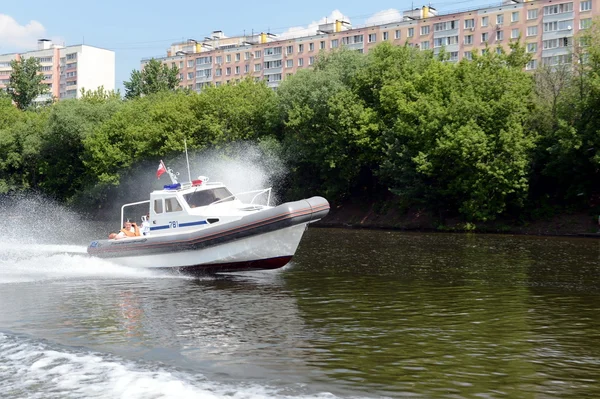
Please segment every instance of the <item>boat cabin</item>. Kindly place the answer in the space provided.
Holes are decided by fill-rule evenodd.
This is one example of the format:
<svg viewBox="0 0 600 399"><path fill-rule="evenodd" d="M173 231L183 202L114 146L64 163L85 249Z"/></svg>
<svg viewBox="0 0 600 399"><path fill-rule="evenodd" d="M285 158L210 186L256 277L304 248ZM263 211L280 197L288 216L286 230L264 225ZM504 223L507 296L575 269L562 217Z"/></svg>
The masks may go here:
<svg viewBox="0 0 600 399"><path fill-rule="evenodd" d="M251 211L257 211L269 206L271 189L257 190L239 194L256 193L249 204L244 204L220 182L208 182L208 178L204 177L189 183L176 183L164 186L162 190L155 190L150 195L150 200L122 205L121 219L123 223L126 208L142 204L149 204L148 220L150 232L155 232L176 229L194 229L222 221L230 221L241 218ZM254 203L257 197L268 193L267 205L259 205Z"/></svg>

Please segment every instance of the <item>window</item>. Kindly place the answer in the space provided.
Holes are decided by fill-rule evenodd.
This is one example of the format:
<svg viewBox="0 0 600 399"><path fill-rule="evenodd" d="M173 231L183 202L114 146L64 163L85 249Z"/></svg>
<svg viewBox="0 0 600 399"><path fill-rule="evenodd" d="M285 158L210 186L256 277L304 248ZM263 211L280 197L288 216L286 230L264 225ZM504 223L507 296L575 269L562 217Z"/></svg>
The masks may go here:
<svg viewBox="0 0 600 399"><path fill-rule="evenodd" d="M181 61L179 63L179 69L182 69L184 67L184 63L185 62Z"/></svg>
<svg viewBox="0 0 600 399"><path fill-rule="evenodd" d="M470 29L475 27L475 20L473 19L467 19L464 21L464 25L465 29Z"/></svg>
<svg viewBox="0 0 600 399"><path fill-rule="evenodd" d="M376 34L369 34L368 37L368 41L369 43L376 42Z"/></svg>
<svg viewBox="0 0 600 399"><path fill-rule="evenodd" d="M532 70L537 68L537 60L534 59L534 60L529 61L526 65L526 70Z"/></svg>
<svg viewBox="0 0 600 399"><path fill-rule="evenodd" d="M458 54L460 53L456 52L450 52L450 59L448 59L452 62L454 62L458 61Z"/></svg>
<svg viewBox="0 0 600 399"><path fill-rule="evenodd" d="M240 53L236 53L235 56L235 61L237 62L241 60L241 55Z"/></svg>
<svg viewBox="0 0 600 399"><path fill-rule="evenodd" d="M503 31L496 31L496 40L499 41L503 40Z"/></svg>
<svg viewBox="0 0 600 399"><path fill-rule="evenodd" d="M481 42L487 42L489 38L489 34L486 32L481 34Z"/></svg>
<svg viewBox="0 0 600 399"><path fill-rule="evenodd" d="M237 66L235 68L235 74L238 75L240 74L240 68L241 67Z"/></svg>
<svg viewBox="0 0 600 399"><path fill-rule="evenodd" d="M331 48L337 48L339 45L339 41L338 39L334 39L332 40L331 41Z"/></svg>
<svg viewBox="0 0 600 399"><path fill-rule="evenodd" d="M171 197L169 198L165 198L165 208L166 212L178 212L183 210L179 202L176 197Z"/></svg>
<svg viewBox="0 0 600 399"><path fill-rule="evenodd" d="M215 63L218 64L222 64L222 56L216 56L215 59Z"/></svg>
<svg viewBox="0 0 600 399"><path fill-rule="evenodd" d="M303 58L299 58L298 61L298 66L301 67L303 66Z"/></svg>
<svg viewBox="0 0 600 399"><path fill-rule="evenodd" d="M310 56L312 57L309 57L308 65L313 65L314 63L314 56Z"/></svg>
<svg viewBox="0 0 600 399"><path fill-rule="evenodd" d="M215 71L215 76L222 76L222 70L221 68L217 68Z"/></svg>
<svg viewBox="0 0 600 399"><path fill-rule="evenodd" d="M496 16L496 24L500 25L504 23L504 15L502 14L500 14Z"/></svg>
<svg viewBox="0 0 600 399"><path fill-rule="evenodd" d="M67 60L72 60L76 59L76 57L77 53L69 53L71 54L67 54L66 57Z"/></svg>
<svg viewBox="0 0 600 399"><path fill-rule="evenodd" d="M537 52L537 43L527 43L527 47L526 48L528 53L533 53Z"/></svg>
<svg viewBox="0 0 600 399"><path fill-rule="evenodd" d="M543 24L543 31L546 32L565 30L571 30L572 26L573 20L566 20L562 21L558 21L548 22Z"/></svg>
<svg viewBox="0 0 600 399"><path fill-rule="evenodd" d="M566 37L563 38L544 40L542 44L543 44L543 48L544 50L562 47L568 47L573 44L572 43L572 38Z"/></svg>
<svg viewBox="0 0 600 399"><path fill-rule="evenodd" d="M244 60L245 58L245 60L249 60L251 55L251 53L249 52L245 52Z"/></svg>
<svg viewBox="0 0 600 399"><path fill-rule="evenodd" d="M275 47L273 48L267 48L264 50L264 54L265 56L270 55L281 55L282 53L282 47Z"/></svg>
<svg viewBox="0 0 600 399"><path fill-rule="evenodd" d="M533 36L537 35L537 33L538 27L536 26L529 26L531 27L527 27L527 31L526 35L529 36Z"/></svg>
<svg viewBox="0 0 600 399"><path fill-rule="evenodd" d="M581 1L580 4L580 11L590 11L592 8L592 1L590 0L586 0L588 1Z"/></svg>
<svg viewBox="0 0 600 399"><path fill-rule="evenodd" d="M227 67L226 70L226 74L227 76L231 75L231 67Z"/></svg>
<svg viewBox="0 0 600 399"><path fill-rule="evenodd" d="M298 47L298 52L301 53L304 51L304 44L299 44Z"/></svg>
<svg viewBox="0 0 600 399"><path fill-rule="evenodd" d="M449 30L453 30L458 28L458 21L446 21L448 22L435 23L434 26L434 31L437 32Z"/></svg>
<svg viewBox="0 0 600 399"><path fill-rule="evenodd" d="M325 41L320 41L320 49L325 49Z"/></svg>
<svg viewBox="0 0 600 399"><path fill-rule="evenodd" d="M309 50L310 52L314 51L314 43L310 42L312 43L309 43Z"/></svg>
<svg viewBox="0 0 600 399"><path fill-rule="evenodd" d="M257 72L261 71L261 64L259 63L257 64L255 64L254 67L254 71Z"/></svg>
<svg viewBox="0 0 600 399"><path fill-rule="evenodd" d="M464 58L468 60L472 60L472 52L470 51L465 51L464 54Z"/></svg>
<svg viewBox="0 0 600 399"><path fill-rule="evenodd" d="M163 203L162 199L155 199L154 202L154 213L159 214L163 213Z"/></svg>
<svg viewBox="0 0 600 399"><path fill-rule="evenodd" d="M190 79L193 79L194 75L194 73L192 72L188 72L188 78L187 76L188 80Z"/></svg>
<svg viewBox="0 0 600 399"><path fill-rule="evenodd" d="M249 64L246 64L244 68L244 72L247 73L249 73Z"/></svg>
<svg viewBox="0 0 600 399"><path fill-rule="evenodd" d="M421 50L428 50L430 48L430 44L429 41L422 41L421 44Z"/></svg>
<svg viewBox="0 0 600 399"><path fill-rule="evenodd" d="M517 28L511 30L511 37L512 39L516 39L519 38L520 32L521 31Z"/></svg>
<svg viewBox="0 0 600 399"><path fill-rule="evenodd" d="M409 37L413 37L414 35L414 28L408 28L408 32L407 36Z"/></svg>
<svg viewBox="0 0 600 399"><path fill-rule="evenodd" d="M287 61L286 59L286 68L292 68L293 66L293 61L292 59L288 59Z"/></svg>
<svg viewBox="0 0 600 399"><path fill-rule="evenodd" d="M194 60L192 59L190 60L188 60L187 63L187 67L190 68L194 67Z"/></svg>
<svg viewBox="0 0 600 399"><path fill-rule="evenodd" d="M183 73L180 73L179 76L179 80L182 81L183 81L184 77Z"/></svg>
<svg viewBox="0 0 600 399"><path fill-rule="evenodd" d="M558 65L563 64L567 64L572 62L572 55L570 54L562 54L564 55L551 56L542 58L542 64L546 66Z"/></svg>
<svg viewBox="0 0 600 399"><path fill-rule="evenodd" d="M401 37L401 31L399 30L395 30L395 39L400 39Z"/></svg>
<svg viewBox="0 0 600 399"><path fill-rule="evenodd" d="M527 20L536 19L537 19L538 15L538 9L527 10Z"/></svg>
<svg viewBox="0 0 600 399"><path fill-rule="evenodd" d="M277 82L282 80L282 74L271 74L273 75L268 75L265 77L268 83L269 82Z"/></svg>
<svg viewBox="0 0 600 399"><path fill-rule="evenodd" d="M486 16L481 18L481 26L483 27L487 27L489 22L489 17Z"/></svg>
<svg viewBox="0 0 600 399"><path fill-rule="evenodd" d="M231 61L231 55L226 55L226 63L230 63Z"/></svg>
<svg viewBox="0 0 600 399"><path fill-rule="evenodd" d="M580 22L580 29L586 29L590 28L592 24L592 19L590 18L586 18L588 19L581 19Z"/></svg>
<svg viewBox="0 0 600 399"><path fill-rule="evenodd" d="M512 12L511 17L511 22L518 22L519 20L519 12Z"/></svg>
<svg viewBox="0 0 600 399"><path fill-rule="evenodd" d="M473 43L473 35L465 35L464 38L464 44L467 45L472 45Z"/></svg>
<svg viewBox="0 0 600 399"><path fill-rule="evenodd" d="M264 62L264 69L281 68L282 64L282 60L276 60L274 61L270 61Z"/></svg>
<svg viewBox="0 0 600 399"><path fill-rule="evenodd" d="M208 65L212 63L212 57L210 56L206 56L208 57L201 57L196 59L196 65Z"/></svg>
<svg viewBox="0 0 600 399"><path fill-rule="evenodd" d="M573 10L573 4L571 1L570 3L566 3L558 4L547 6L544 7L544 15L551 15L563 13L572 12Z"/></svg>
<svg viewBox="0 0 600 399"><path fill-rule="evenodd" d="M183 195L185 200L191 208L207 206L214 202L219 201L224 202L233 201L236 199L228 189L224 187L222 187L209 190L195 191L195 192Z"/></svg>
<svg viewBox="0 0 600 399"><path fill-rule="evenodd" d="M389 32L383 32L382 36L382 40L385 41L389 39Z"/></svg>
<svg viewBox="0 0 600 399"><path fill-rule="evenodd" d="M426 26L422 26L420 29L420 35L426 35L430 33L430 26L428 25Z"/></svg>
<svg viewBox="0 0 600 399"><path fill-rule="evenodd" d="M262 51L258 50L256 52L255 50L254 57L257 58L261 58L261 52Z"/></svg>

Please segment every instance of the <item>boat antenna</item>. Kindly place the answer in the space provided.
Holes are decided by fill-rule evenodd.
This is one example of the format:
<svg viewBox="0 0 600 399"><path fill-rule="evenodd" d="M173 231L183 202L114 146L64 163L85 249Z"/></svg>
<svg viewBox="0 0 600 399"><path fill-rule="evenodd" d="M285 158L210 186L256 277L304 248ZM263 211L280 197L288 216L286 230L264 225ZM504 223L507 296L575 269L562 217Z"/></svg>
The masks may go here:
<svg viewBox="0 0 600 399"><path fill-rule="evenodd" d="M186 158L188 172L189 182L192 182L191 174L190 169L188 153L187 148L186 140L184 137L184 143Z"/></svg>

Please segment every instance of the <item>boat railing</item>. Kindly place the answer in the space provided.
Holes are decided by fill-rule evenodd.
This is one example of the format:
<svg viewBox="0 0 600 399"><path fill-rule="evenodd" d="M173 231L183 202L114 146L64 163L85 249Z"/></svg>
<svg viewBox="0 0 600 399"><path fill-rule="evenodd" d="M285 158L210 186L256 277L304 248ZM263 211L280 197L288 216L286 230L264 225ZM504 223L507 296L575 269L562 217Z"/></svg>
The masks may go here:
<svg viewBox="0 0 600 399"><path fill-rule="evenodd" d="M221 199L208 205L210 206L224 202L232 199L237 197L251 194L255 193L251 200L249 204L254 206L254 201L260 196L266 193L267 195L267 206L270 206L270 201L272 188L271 187L264 189L254 190L237 193L227 197Z"/></svg>

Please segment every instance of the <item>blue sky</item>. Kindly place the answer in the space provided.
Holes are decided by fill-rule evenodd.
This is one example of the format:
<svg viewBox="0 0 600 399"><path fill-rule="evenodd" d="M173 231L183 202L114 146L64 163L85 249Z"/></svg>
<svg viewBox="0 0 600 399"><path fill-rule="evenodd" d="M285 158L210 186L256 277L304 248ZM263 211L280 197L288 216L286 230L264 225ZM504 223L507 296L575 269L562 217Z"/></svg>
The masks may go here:
<svg viewBox="0 0 600 399"><path fill-rule="evenodd" d="M122 90L124 80L129 80L132 69L138 69L142 58L154 56L164 56L169 45L174 42L191 38L200 40L215 30L221 30L228 36L232 36L264 31L280 34L292 28L306 27L312 23L340 13L349 18L354 26L365 24L371 18L389 17L398 11L419 7L425 4L420 2L383 0L372 2L361 0L302 0L291 2L268 0L259 1L233 0L226 2L174 2L151 0L112 0L94 1L56 0L52 2L37 0L21 1L3 1L0 5L0 54L36 49L37 38L48 38L62 44L73 45L83 43L114 50L116 55L116 87ZM440 11L452 11L501 2L490 0L443 0L430 4Z"/></svg>

